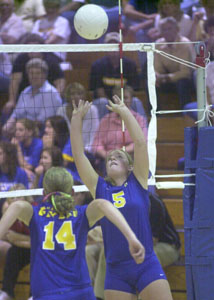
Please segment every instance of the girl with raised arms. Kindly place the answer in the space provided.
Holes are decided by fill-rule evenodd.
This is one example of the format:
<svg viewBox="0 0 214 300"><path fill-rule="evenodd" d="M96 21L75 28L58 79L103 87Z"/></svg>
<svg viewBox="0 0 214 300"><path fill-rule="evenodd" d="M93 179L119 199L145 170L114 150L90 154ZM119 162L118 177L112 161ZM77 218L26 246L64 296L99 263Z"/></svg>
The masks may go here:
<svg viewBox="0 0 214 300"><path fill-rule="evenodd" d="M114 102L110 101L107 107L110 111L116 112L124 122L127 129L134 143L134 162L127 152L120 149L114 150L108 153L106 161L106 170L107 176L105 179L99 176L95 171L87 158L84 154L83 145L81 134L82 128L82 120L90 107L90 103L81 101L78 106L74 108L71 124L71 143L74 160L81 178L84 183L88 188L94 198L102 198L106 199L119 209L138 238L145 247L145 259L141 264L136 264L130 254L127 242L117 229L112 227L111 223L104 217L100 222L103 233L106 262L105 297L106 300L131 300L136 299L136 293L143 300L172 300L169 285L163 270L153 250L153 245L152 236L149 219L149 200L147 186L149 167L146 139L138 123L126 105L122 102L118 96L113 97Z"/></svg>

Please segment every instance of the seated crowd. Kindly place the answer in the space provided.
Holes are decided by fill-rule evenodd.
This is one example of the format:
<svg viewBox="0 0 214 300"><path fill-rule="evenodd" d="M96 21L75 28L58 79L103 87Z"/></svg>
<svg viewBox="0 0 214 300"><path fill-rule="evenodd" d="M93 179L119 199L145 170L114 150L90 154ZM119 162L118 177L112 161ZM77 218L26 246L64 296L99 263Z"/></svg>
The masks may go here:
<svg viewBox="0 0 214 300"><path fill-rule="evenodd" d="M80 82L67 80L61 64L67 60L66 53L40 53L30 52L15 55L0 53L0 93L8 100L1 104L0 119L0 191L4 191L33 188L43 188L42 183L45 172L53 166L63 166L72 174L76 185L83 184L74 162L70 140L70 121L74 107L82 100L92 99L92 104L83 121L83 141L85 153L99 174L105 175L104 164L107 152L115 148L121 148L125 142L126 150L133 155L133 143L127 131L121 132L121 119L113 112L109 113L105 106L115 93L120 96L120 57L118 52L110 52L101 58L95 59L91 65L87 88ZM195 1L187 1L173 0L146 1L128 0L122 2L123 15L122 22L124 38L131 36L134 42L156 42L158 50L177 57L183 60L195 62L195 51L191 42L202 41L206 44L206 57L210 53L207 77L208 102L214 104L213 68L214 52L214 0L203 0L195 7ZM96 43L119 43L120 39L118 31L118 0L112 0L69 0L65 1L61 0L0 0L0 44L59 44L90 43L75 32L73 21L75 13L79 7L88 3L98 4L104 8L108 16L110 25L106 33ZM182 64L170 60L159 53L155 53L154 66L156 78L158 109L166 109L161 100L160 94L173 92L177 93L179 100L178 109L198 108L195 99L195 71ZM0 291L0 300L9 300L14 298L14 290L19 271L30 262L30 244L28 228L16 222L0 245L0 251L6 255L3 276L2 291ZM179 259L180 240L163 203L155 194L151 192L151 223L157 255L164 267ZM146 82L147 59L145 52L139 52L139 65L124 54L123 61L124 101L131 110L147 138L147 100L138 98L135 92L145 88L142 82ZM105 263L101 230L96 227L89 233L86 254L90 275L97 299L103 299ZM75 193L76 202L81 205L90 202L92 199L89 193ZM0 218L9 205L18 198L0 199ZM33 205L41 201L41 197L24 197ZM154 212L161 217L159 223L154 216ZM170 227L171 240L166 239ZM188 114L194 121L197 116ZM169 97L168 104L175 99ZM179 47L175 42L183 42ZM172 257L166 261L162 257ZM163 251L161 244L166 244ZM160 227L161 223L169 225Z"/></svg>

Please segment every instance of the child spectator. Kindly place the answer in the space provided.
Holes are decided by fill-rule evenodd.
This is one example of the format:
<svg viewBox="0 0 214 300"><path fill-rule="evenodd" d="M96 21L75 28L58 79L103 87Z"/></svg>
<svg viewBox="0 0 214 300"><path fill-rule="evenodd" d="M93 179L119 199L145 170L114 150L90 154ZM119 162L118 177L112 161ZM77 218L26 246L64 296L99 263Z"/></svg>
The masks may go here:
<svg viewBox="0 0 214 300"><path fill-rule="evenodd" d="M30 187L34 179L34 168L38 165L41 151L42 151L43 145L42 140L38 138L38 129L34 121L24 118L16 121L14 137L11 139L11 143L15 145L17 149L17 153L19 165L24 169L28 176L29 183Z"/></svg>
<svg viewBox="0 0 214 300"><path fill-rule="evenodd" d="M61 166L59 167L63 166L63 161L62 154L61 150L57 147L55 146L50 147L52 148L44 148L41 153L39 164L37 168L35 170L35 178L33 184L33 188L41 188L43 187L42 184L45 172L52 167Z"/></svg>
<svg viewBox="0 0 214 300"><path fill-rule="evenodd" d="M58 146L62 151L66 143L69 138L69 130L66 122L64 118L60 116L53 116L48 118L47 118L45 122L44 134L42 138L43 142L43 147L46 148L50 148L53 146Z"/></svg>
<svg viewBox="0 0 214 300"><path fill-rule="evenodd" d="M16 145L17 149L19 165L27 171L33 171L37 166L39 162L41 152L43 147L42 140L38 138L38 129L34 121L24 118L23 119L19 119L16 121L15 130L15 136L12 138L11 143L15 145Z"/></svg>
<svg viewBox="0 0 214 300"><path fill-rule="evenodd" d="M28 178L26 172L21 168L20 167L18 163L17 152L16 146L10 143L11 142L1 141L0 144L0 191L6 191L16 184L21 183L27 188L28 188Z"/></svg>

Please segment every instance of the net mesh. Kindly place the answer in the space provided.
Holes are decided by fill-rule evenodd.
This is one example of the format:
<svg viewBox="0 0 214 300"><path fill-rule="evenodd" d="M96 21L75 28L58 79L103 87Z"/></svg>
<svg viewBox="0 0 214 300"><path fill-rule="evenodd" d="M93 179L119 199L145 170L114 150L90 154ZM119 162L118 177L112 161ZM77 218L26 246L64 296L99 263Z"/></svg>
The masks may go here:
<svg viewBox="0 0 214 300"><path fill-rule="evenodd" d="M5 60L1 62L1 68L6 72L10 67L10 81L8 87L5 91L0 91L1 105L1 134L0 155L2 150L5 162L11 166L11 177L7 177L4 183L0 181L0 191L6 191L12 186L16 167L21 167L25 172L20 171L15 180L19 180L31 189L31 193L40 195L42 191L42 180L45 170L52 165L64 165L72 174L76 182L81 182L73 160L69 139L70 121L72 111L71 100L82 98L93 102L92 109L88 112L83 125L83 138L85 151L92 164L101 176L105 174L104 157L109 150L128 146L132 142L126 130L124 131L125 141L122 137L122 130L121 121L108 113L105 106L114 93L121 95L121 74L122 72L125 86L129 85L124 90L124 100L132 109L146 136L149 129L148 144L153 153L150 159L150 169L154 176L156 172L156 110L157 104L156 99L153 59L155 48L155 44L141 44L123 43L123 52L122 71L119 65L119 44L49 45L0 45L0 54L8 58L10 63ZM163 170L169 169L169 173L175 173L177 168L178 153L172 163L164 166L162 152L157 155L157 173L161 174ZM179 109L179 102L177 92L169 94L173 97L173 101L169 101L169 96L161 95L162 104L168 109ZM148 78L140 63L142 53L148 56ZM115 69L114 73L108 66L109 58ZM8 145L12 145L11 153L5 154ZM88 190L84 187L77 187L77 191ZM7 194L1 194L2 199ZM147 87L147 78L150 83ZM150 121L150 129L147 128ZM16 164L12 163L12 157ZM26 194L30 193L26 189Z"/></svg>

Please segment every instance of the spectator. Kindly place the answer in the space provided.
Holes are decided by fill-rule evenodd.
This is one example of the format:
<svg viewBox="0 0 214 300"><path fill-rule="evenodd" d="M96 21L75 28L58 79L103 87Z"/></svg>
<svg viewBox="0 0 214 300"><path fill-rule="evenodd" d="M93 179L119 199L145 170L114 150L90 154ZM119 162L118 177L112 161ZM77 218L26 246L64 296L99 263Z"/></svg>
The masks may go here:
<svg viewBox="0 0 214 300"><path fill-rule="evenodd" d="M58 115L62 116L66 121L69 129L70 131L70 121L72 116L73 108L72 102L73 100L78 107L79 100L85 100L86 98L86 91L83 85L77 82L73 82L66 87L64 95L65 104L63 106L58 109L57 114ZM99 123L99 121L97 109L93 104L90 109L87 113L83 121L83 140L85 151L90 152L91 152L91 148L93 141L94 135L98 127Z"/></svg>
<svg viewBox="0 0 214 300"><path fill-rule="evenodd" d="M103 270L99 270L100 258L101 253L103 253L104 246L103 245L103 240L101 228L100 226L97 226L91 230L88 234L88 238L86 248L86 258L89 272L90 278L92 282L92 285L94 289L95 296L98 297L95 288L95 284L97 284L97 281L100 281L99 277L99 273L102 272L103 274ZM102 291L103 296L104 294L104 283L105 273L104 271L103 281L100 288L103 288ZM104 263L105 261L105 256L104 258Z"/></svg>
<svg viewBox="0 0 214 300"><path fill-rule="evenodd" d="M33 184L33 188L43 188L43 186L42 184L45 172L52 167L56 167L59 166L59 167L63 166L63 159L61 150L58 147L54 146L50 147L52 148L43 148L42 152L41 153L39 164L37 168L35 168L35 178ZM39 198L36 199L40 199L40 196Z"/></svg>
<svg viewBox="0 0 214 300"><path fill-rule="evenodd" d="M42 139L43 141L43 147L46 148L50 148L53 146L58 146L62 151L66 143L69 138L69 130L66 122L64 118L60 116L53 116L46 119L45 124L44 134Z"/></svg>
<svg viewBox="0 0 214 300"><path fill-rule="evenodd" d="M209 52L210 57L209 57L211 61L214 61L214 15L213 15L206 20L204 24L204 30L206 33L207 37L205 41L206 46L206 50L208 54Z"/></svg>
<svg viewBox="0 0 214 300"><path fill-rule="evenodd" d="M127 152L132 155L134 150L134 144L126 128L125 127L124 138L122 131L122 123L120 117L115 112L111 112L102 118L98 129L95 135L93 145L93 151L96 158L96 163L99 170L103 172L105 160L109 151L116 149L121 149L124 145ZM135 117L143 131L145 137L147 138L147 121L146 117L143 117L138 113L130 109L131 112ZM128 87L124 93L124 102L129 109L132 103L132 96Z"/></svg>
<svg viewBox="0 0 214 300"><path fill-rule="evenodd" d="M204 26L205 31L207 35L207 39L205 41L207 56L209 53L211 62L206 66L206 79L207 99L207 104L210 105L214 105L214 16L211 16L205 21ZM191 112L186 112L184 113L185 121L186 126L194 126L196 121L198 120L198 112L196 111L189 111ZM190 102L184 106L185 111L186 110L197 109L197 102Z"/></svg>
<svg viewBox="0 0 214 300"><path fill-rule="evenodd" d="M45 9L42 0L20 0L15 2L15 11L16 15L20 17L27 32L31 32L33 25L37 18L41 18L40 17L45 15Z"/></svg>
<svg viewBox="0 0 214 300"><path fill-rule="evenodd" d="M126 28L131 32L132 36L134 35L135 37L136 42L140 43L144 43L151 42L151 38L148 35L148 31L154 24L154 20L156 16L158 9L158 4L159 0L152 0L154 1L148 0L143 1L137 0L130 0L125 4L124 9L125 20L124 23ZM139 58L142 71L142 75L144 76L144 74L146 66L146 60L147 60L145 52L140 52L139 54Z"/></svg>
<svg viewBox="0 0 214 300"><path fill-rule="evenodd" d="M22 22L21 18L19 17L13 12L14 8L14 0L0 0L0 37L2 40L4 44L15 44L20 37L26 32Z"/></svg>
<svg viewBox="0 0 214 300"><path fill-rule="evenodd" d="M67 44L69 41L70 36L71 32L68 20L65 18L59 15L60 4L60 0L43 0L46 12L46 15L40 19L36 21L33 27L32 32L38 34L44 39L46 45L47 44ZM66 53L61 53L55 52L55 53L59 59L60 62L65 60L66 56Z"/></svg>
<svg viewBox="0 0 214 300"><path fill-rule="evenodd" d="M42 143L41 139L38 138L38 129L36 126L35 122L29 119L23 118L24 119L19 119L16 121L15 128L15 136L11 139L12 144L16 145L17 148L19 165L25 169L32 170L38 165L41 152L42 148Z"/></svg>
<svg viewBox="0 0 214 300"><path fill-rule="evenodd" d="M60 11L61 15L69 21L70 25L71 33L70 40L69 42L73 44L77 43L78 44L87 42L86 40L79 36L74 27L74 16L76 12L85 2L85 0L61 0L61 6Z"/></svg>
<svg viewBox="0 0 214 300"><path fill-rule="evenodd" d="M146 118L146 114L142 103L137 97L134 97L134 91L131 86L125 85L123 88L124 92L129 94L132 99L131 104L131 109L136 112L138 113L145 118ZM101 120L109 111L106 107L107 103L108 105L108 100L105 98L99 98L94 100L93 99L93 103L97 108L99 116L99 120ZM117 94L119 97L121 93L121 89L119 86L115 86L113 90L113 94Z"/></svg>
<svg viewBox="0 0 214 300"><path fill-rule="evenodd" d="M112 91L115 86L120 86L121 82L120 75L120 62L119 51L115 52L109 52L109 54L100 59L96 60L92 65L90 75L90 88L94 93L94 98L106 98L111 99L112 95ZM123 56L123 76L124 84L130 85L136 91L139 87L139 77L137 72L137 68L135 62ZM119 33L115 32L110 32L105 37L105 43L119 43Z"/></svg>
<svg viewBox="0 0 214 300"><path fill-rule="evenodd" d="M16 184L20 183L24 184L25 187L28 188L28 180L26 172L21 168L19 167L17 155L17 151L16 147L9 142L3 141L1 141L0 144L0 191L6 191Z"/></svg>
<svg viewBox="0 0 214 300"><path fill-rule="evenodd" d="M37 122L42 126L47 118L51 116L55 115L58 108L62 103L60 96L56 89L47 81L48 67L46 62L38 58L35 58L27 62L26 70L30 84L24 91L20 94L18 102L12 114L3 128L3 131L6 135L12 132L14 128L15 122L17 119L25 117Z"/></svg>
<svg viewBox="0 0 214 300"><path fill-rule="evenodd" d="M11 76L9 90L9 97L8 101L5 106L3 111L7 116L11 111L15 107L17 99L22 91L29 85L28 75L26 71L26 66L29 61L34 58L39 58L43 60L47 63L48 67L48 74L47 79L51 84L55 86L59 93L63 93L65 82L64 75L61 69L57 58L52 53L32 52L34 53L28 52L30 53L22 53L18 55L13 64L12 74ZM27 34L26 38L23 40L22 44L43 44L44 40L38 35L34 34Z"/></svg>
<svg viewBox="0 0 214 300"><path fill-rule="evenodd" d="M165 267L172 264L178 260L180 255L179 250L181 246L179 236L174 226L166 207L162 201L157 194L153 194L149 193L150 205L150 220L153 238L154 250L162 266Z"/></svg>
<svg viewBox="0 0 214 300"><path fill-rule="evenodd" d="M181 63L175 62L157 53L156 52L155 57L154 66L156 74L156 79L157 95L162 92L169 93L167 92L176 90L178 94L180 103L180 108L183 108L186 103L188 103L191 98L192 84L192 72L190 68L186 66ZM155 42L163 44L157 45L157 49L174 56L187 61L193 61L192 50L191 45L187 44L178 45L168 44L165 43L180 42L188 42L188 39L180 35L178 25L176 20L172 17L168 17L160 20L160 29L162 37ZM161 104L158 100L158 109L161 109Z"/></svg>
<svg viewBox="0 0 214 300"><path fill-rule="evenodd" d="M211 0L202 0L201 3L203 7L203 8L198 11L194 12L194 14L198 19L199 22L197 28L196 37L196 41L202 41L207 39L207 37L206 33L204 29L204 24L207 18L208 18L214 15L214 2Z"/></svg>
<svg viewBox="0 0 214 300"><path fill-rule="evenodd" d="M5 53L1 52L0 55L0 95L5 94L6 99L7 97L10 81L10 77L12 69L12 66L10 57L8 53ZM0 37L0 44L2 44L2 40Z"/></svg>
<svg viewBox="0 0 214 300"><path fill-rule="evenodd" d="M34 175L33 171L38 165L40 157L41 152L43 147L42 140L37 137L38 135L38 129L34 121L24 118L23 119L19 119L16 121L15 128L15 134L11 141L11 143L15 145L17 149L18 159L19 164L26 172L28 176L29 181L33 180Z"/></svg>
<svg viewBox="0 0 214 300"><path fill-rule="evenodd" d="M6 260L4 268L2 284L2 290L0 290L0 300L12 300L14 297L14 290L19 273L21 269L30 263L30 243L29 230L27 226L21 221L17 220L10 229L4 238L10 243L11 246L8 251L6 255ZM32 203L33 201L32 197L28 196L24 197L6 198L2 207L2 214L4 214L9 206L16 201L20 200L25 201ZM15 184L9 191L22 190L26 187L22 184Z"/></svg>
<svg viewBox="0 0 214 300"><path fill-rule="evenodd" d="M180 34L190 39L191 40L195 40L196 30L196 23L192 21L191 17L183 12L180 7L180 0L160 0L158 7L158 13L155 19L154 26L154 27L149 30L148 34L151 38L151 39L155 41L156 39L161 37L159 29L160 25L160 20L167 17L174 17L178 23L180 30Z"/></svg>

